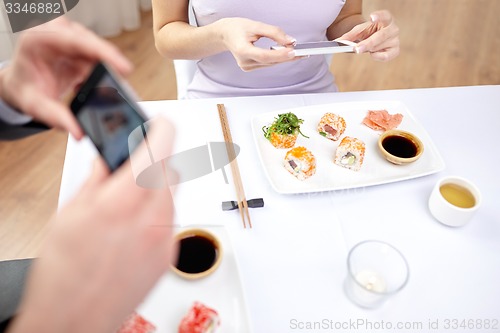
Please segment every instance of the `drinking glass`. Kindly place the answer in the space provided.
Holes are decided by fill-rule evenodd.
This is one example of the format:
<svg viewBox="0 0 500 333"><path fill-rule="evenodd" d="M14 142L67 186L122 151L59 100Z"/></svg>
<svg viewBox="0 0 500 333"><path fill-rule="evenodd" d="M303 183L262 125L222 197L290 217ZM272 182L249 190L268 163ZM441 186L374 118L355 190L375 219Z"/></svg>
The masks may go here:
<svg viewBox="0 0 500 333"><path fill-rule="evenodd" d="M390 298L402 290L407 283L409 278L409 267L405 258L401 252L393 246L383 241L372 240L368 240L357 244L350 250L347 260L347 275L344 287L346 294L350 300L359 306L365 308L375 308L380 306Z"/></svg>

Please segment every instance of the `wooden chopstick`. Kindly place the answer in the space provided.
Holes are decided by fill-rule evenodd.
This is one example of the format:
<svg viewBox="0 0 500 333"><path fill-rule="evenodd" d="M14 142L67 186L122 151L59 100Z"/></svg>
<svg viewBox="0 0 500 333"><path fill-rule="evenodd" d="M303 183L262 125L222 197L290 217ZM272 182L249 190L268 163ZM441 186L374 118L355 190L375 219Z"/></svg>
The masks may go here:
<svg viewBox="0 0 500 333"><path fill-rule="evenodd" d="M220 120L224 138L226 144L226 148L230 162L233 179L237 196L238 207L239 209L244 228L246 228L246 220L248 220L248 224L251 229L252 225L249 213L247 200L244 192L243 185L237 161L233 143L230 129L224 104L217 104Z"/></svg>

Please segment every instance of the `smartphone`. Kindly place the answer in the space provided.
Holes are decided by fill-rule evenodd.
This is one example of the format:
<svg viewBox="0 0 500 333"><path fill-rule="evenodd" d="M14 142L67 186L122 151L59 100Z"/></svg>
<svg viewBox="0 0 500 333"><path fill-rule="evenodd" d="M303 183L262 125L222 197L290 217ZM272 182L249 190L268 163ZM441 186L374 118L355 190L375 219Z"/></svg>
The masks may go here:
<svg viewBox="0 0 500 333"><path fill-rule="evenodd" d="M102 63L98 63L77 93L71 103L71 110L85 133L89 137L112 172L119 168L130 156L130 155L144 139L145 133L144 123L148 120L138 105L134 93L112 70ZM140 127L143 134L140 139L135 135L129 135Z"/></svg>
<svg viewBox="0 0 500 333"><path fill-rule="evenodd" d="M323 41L321 42L314 42L298 43L293 46L296 56L303 56L316 55L338 53L347 53L354 52L354 48L356 43L348 41ZM271 49L280 49L285 46L272 46Z"/></svg>

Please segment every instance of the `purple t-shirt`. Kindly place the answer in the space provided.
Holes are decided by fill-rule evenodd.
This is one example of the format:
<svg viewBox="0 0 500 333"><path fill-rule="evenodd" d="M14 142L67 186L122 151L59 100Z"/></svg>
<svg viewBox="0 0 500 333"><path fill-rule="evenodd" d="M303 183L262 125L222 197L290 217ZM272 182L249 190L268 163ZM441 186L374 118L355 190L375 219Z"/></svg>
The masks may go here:
<svg viewBox="0 0 500 333"><path fill-rule="evenodd" d="M329 70L327 59L324 55L313 56L295 61L280 64L247 72L241 70L230 52L223 52L200 60L193 80L188 88L187 98L201 98L304 93L327 92L337 91L333 76ZM269 24L278 26L299 42L326 41L326 30L337 17L346 0L289 0L283 1L261 0L192 0L192 4L198 26L204 26L226 17L242 17ZM268 38L261 38L255 45L267 49L276 43Z"/></svg>

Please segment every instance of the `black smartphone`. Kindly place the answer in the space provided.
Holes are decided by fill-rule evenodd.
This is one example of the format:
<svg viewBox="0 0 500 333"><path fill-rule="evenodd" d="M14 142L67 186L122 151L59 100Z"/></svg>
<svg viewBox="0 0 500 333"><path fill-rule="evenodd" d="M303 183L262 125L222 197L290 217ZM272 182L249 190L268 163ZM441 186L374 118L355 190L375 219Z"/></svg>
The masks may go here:
<svg viewBox="0 0 500 333"><path fill-rule="evenodd" d="M76 94L71 103L71 109L80 125L86 134L90 138L112 172L121 166L146 136L144 125L147 119L137 103L135 96L127 85L103 63L98 63ZM143 135L136 135L138 130Z"/></svg>

